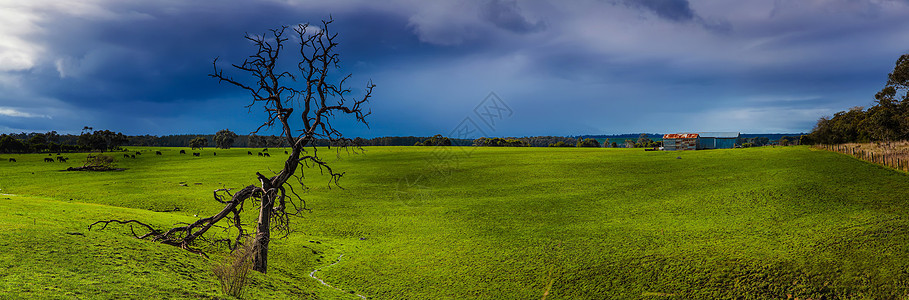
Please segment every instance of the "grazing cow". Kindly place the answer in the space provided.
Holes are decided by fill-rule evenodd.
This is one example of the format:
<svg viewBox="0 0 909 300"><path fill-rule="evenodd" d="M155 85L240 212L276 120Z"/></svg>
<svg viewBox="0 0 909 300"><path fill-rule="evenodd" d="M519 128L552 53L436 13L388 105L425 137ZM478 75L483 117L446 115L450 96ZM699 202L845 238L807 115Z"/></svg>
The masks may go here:
<svg viewBox="0 0 909 300"><path fill-rule="evenodd" d="M65 162L66 160L67 159L61 156L57 156L56 159L59 162Z"/></svg>
<svg viewBox="0 0 909 300"><path fill-rule="evenodd" d="M288 154L288 151L285 150L284 153L287 154Z"/></svg>
<svg viewBox="0 0 909 300"><path fill-rule="evenodd" d="M17 161L13 158L9 158L9 162L15 162Z"/></svg>
<svg viewBox="0 0 909 300"><path fill-rule="evenodd" d="M195 153L194 151L193 156L200 157L200 153Z"/></svg>
<svg viewBox="0 0 909 300"><path fill-rule="evenodd" d="M134 153L137 155L141 155L142 153L138 151Z"/></svg>
<svg viewBox="0 0 909 300"><path fill-rule="evenodd" d="M156 151L156 155L161 155L163 154L159 151Z"/></svg>
<svg viewBox="0 0 909 300"><path fill-rule="evenodd" d="M262 154L266 157L270 157L270 155L271 154L267 153Z"/></svg>
<svg viewBox="0 0 909 300"><path fill-rule="evenodd" d="M48 156L52 156L52 154L50 153L48 153Z"/></svg>
<svg viewBox="0 0 909 300"><path fill-rule="evenodd" d="M261 151L263 152L267 152L268 150L268 148L265 148Z"/></svg>
<svg viewBox="0 0 909 300"><path fill-rule="evenodd" d="M47 162L54 162L54 159L52 158L44 158L44 161Z"/></svg>
<svg viewBox="0 0 909 300"><path fill-rule="evenodd" d="M259 152L258 155L259 156L261 157L264 156L263 153Z"/></svg>
<svg viewBox="0 0 909 300"><path fill-rule="evenodd" d="M94 156L90 154L89 156L88 154L86 158L90 159L96 157Z"/></svg>
<svg viewBox="0 0 909 300"><path fill-rule="evenodd" d="M129 155L131 156L129 157L134 159L135 157L135 155Z"/></svg>
<svg viewBox="0 0 909 300"><path fill-rule="evenodd" d="M186 154L185 150L180 150L180 152L178 153L182 154Z"/></svg>
<svg viewBox="0 0 909 300"><path fill-rule="evenodd" d="M127 154L123 154L124 158L129 158L131 157Z"/></svg>
<svg viewBox="0 0 909 300"><path fill-rule="evenodd" d="M213 156L216 156L217 155L216 152L213 152Z"/></svg>

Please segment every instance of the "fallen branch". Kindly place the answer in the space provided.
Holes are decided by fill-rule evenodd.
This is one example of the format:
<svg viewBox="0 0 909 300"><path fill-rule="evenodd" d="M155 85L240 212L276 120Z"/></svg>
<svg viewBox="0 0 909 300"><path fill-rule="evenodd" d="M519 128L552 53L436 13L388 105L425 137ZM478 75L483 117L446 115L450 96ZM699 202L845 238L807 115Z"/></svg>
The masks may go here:
<svg viewBox="0 0 909 300"><path fill-rule="evenodd" d="M135 220L119 220L113 219L106 221L98 221L88 226L88 230L91 230L94 225L100 224L104 224L99 230L105 229L110 223L129 224L134 223L142 226L149 230L149 232L141 236L138 236L133 229L133 228L130 224L130 228L134 236L139 239L143 239L152 235L159 234L162 232L154 228L149 225L139 221Z"/></svg>

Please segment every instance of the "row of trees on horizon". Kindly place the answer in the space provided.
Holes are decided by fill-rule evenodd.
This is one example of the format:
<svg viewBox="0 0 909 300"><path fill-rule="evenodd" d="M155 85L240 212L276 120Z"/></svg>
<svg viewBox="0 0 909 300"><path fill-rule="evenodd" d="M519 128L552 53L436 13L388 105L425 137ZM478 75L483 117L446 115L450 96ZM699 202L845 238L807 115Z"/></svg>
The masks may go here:
<svg viewBox="0 0 909 300"><path fill-rule="evenodd" d="M210 147L224 148L237 147L266 148L287 147L285 140L278 136L240 135L225 129L215 134L194 134L158 136L148 135L129 136L122 133L105 130L92 131L91 127L85 127L80 135L60 134L55 131L43 133L29 133L5 134L0 135L0 153L80 152L85 151L114 151L126 146L185 147L199 148ZM504 146L545 147L560 142L574 145L579 140L573 137L543 136L512 138L505 138L453 139L437 135L432 137L400 136L369 138L356 138L333 143L326 139L315 140L315 146L405 146L418 145L435 146L439 145L470 146Z"/></svg>
<svg viewBox="0 0 909 300"><path fill-rule="evenodd" d="M199 148L211 147L224 148L239 147L262 148L287 147L285 140L277 136L239 135L226 129L214 134L197 134L154 136L150 135L130 136L107 130L92 131L90 127L86 127L81 135L59 134L55 131L43 133L0 134L0 153L78 152L83 151L114 151L126 146L184 147ZM495 147L601 147L624 148L648 148L662 146L662 141L651 139L648 134L641 134L635 139L606 138L602 143L595 138L551 136L517 137L482 137L475 139L453 139L439 135L431 137L402 136L394 137L380 137L367 139L358 137L333 143L325 139L316 140L315 146L472 146ZM746 146L762 146L772 144L768 137L739 138L738 144ZM784 136L779 140L779 144L798 144L800 136Z"/></svg>

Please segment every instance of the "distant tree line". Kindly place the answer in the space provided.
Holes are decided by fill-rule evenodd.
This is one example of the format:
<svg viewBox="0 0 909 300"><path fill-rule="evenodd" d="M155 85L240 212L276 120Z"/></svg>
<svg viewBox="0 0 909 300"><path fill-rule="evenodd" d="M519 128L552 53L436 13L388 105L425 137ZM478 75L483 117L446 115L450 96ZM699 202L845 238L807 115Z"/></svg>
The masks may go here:
<svg viewBox="0 0 909 300"><path fill-rule="evenodd" d="M550 143L547 147L600 147L599 141L593 138L578 138L572 143L564 141L558 141L554 143Z"/></svg>
<svg viewBox="0 0 909 300"><path fill-rule="evenodd" d="M800 141L801 144L837 144L855 142L864 142L909 140L909 54L903 54L897 59L895 68L888 76L888 80L884 88L875 95L875 104L867 109L860 106L836 113L830 118L824 117L820 118L811 133L802 137Z"/></svg>
<svg viewBox="0 0 909 300"><path fill-rule="evenodd" d="M473 140L473 146L498 147L529 147L530 143L524 140L513 138L504 138L496 137L492 138L483 137Z"/></svg>
<svg viewBox="0 0 909 300"><path fill-rule="evenodd" d="M632 141L633 148L647 148L662 147L662 141L655 141L649 138L647 133L641 133L636 141ZM626 141L626 145L628 145L628 141Z"/></svg>
<svg viewBox="0 0 909 300"><path fill-rule="evenodd" d="M121 146L128 141L128 137L118 132L114 132L107 130L92 131L87 126L80 135L61 135L54 131L43 133L34 133L6 134L0 135L0 153L33 153L56 152L101 151L100 152L118 150Z"/></svg>
<svg viewBox="0 0 909 300"><path fill-rule="evenodd" d="M770 145L771 141L768 137L754 137L748 138L744 137L740 137L736 139L736 144L746 148L751 147L758 147L763 146Z"/></svg>
<svg viewBox="0 0 909 300"><path fill-rule="evenodd" d="M548 147L555 144L569 146L575 146L577 139L572 137L550 136L534 136L532 137L481 137L472 141L473 142L467 145L490 147Z"/></svg>
<svg viewBox="0 0 909 300"><path fill-rule="evenodd" d="M24 133L0 135L0 153L70 152L87 151L107 151L116 150L123 146L186 147L198 148L211 147L226 149L233 147L270 148L287 147L285 140L277 136L239 135L226 129L214 134L191 134L158 136L148 135L130 136L107 130L91 131L91 127L86 127L81 135L59 134L55 131L44 133ZM376 146L408 146L412 145L429 146L478 146L501 147L532 147L563 146L600 147L597 139L553 136L515 137L482 137L474 140L450 138L439 135L430 137L406 136L344 139L331 142L326 139L318 139L313 144L317 146Z"/></svg>
<svg viewBox="0 0 909 300"><path fill-rule="evenodd" d="M77 146L78 136L61 136L55 131L45 133L17 134L6 134L0 135L0 153L25 153L48 152L72 152L82 150Z"/></svg>
<svg viewBox="0 0 909 300"><path fill-rule="evenodd" d="M452 144L451 140L447 137L442 136L441 134L438 134L425 140L421 142L414 143L414 146L451 146Z"/></svg>
<svg viewBox="0 0 909 300"><path fill-rule="evenodd" d="M629 135L614 136L611 138L606 138L602 144L603 147L609 147L616 148L620 147L629 148L647 148L662 147L662 141L649 138L649 134L642 133L637 136L637 139L626 138L622 139L621 136L627 136ZM617 142L622 141L622 143Z"/></svg>
<svg viewBox="0 0 909 300"><path fill-rule="evenodd" d="M546 147L552 144L562 143L568 146L576 146L578 139L573 137L549 136L517 137L482 137L472 140L448 138L441 135L437 135L433 137L382 137L370 139L357 138L353 140L353 144L361 146L393 146L408 145L425 146L442 145L465 146L504 147Z"/></svg>
<svg viewBox="0 0 909 300"><path fill-rule="evenodd" d="M738 145L745 148L752 147L758 147L772 145L779 145L784 146L795 145L799 145L801 140L804 135L800 135L792 136L783 135L779 136L777 140L772 140L771 138L763 136L745 137L741 137L737 138L736 143Z"/></svg>
<svg viewBox="0 0 909 300"><path fill-rule="evenodd" d="M0 134L0 153L59 153L63 152L106 151L119 150L121 145L127 141L127 137L121 133L104 130L93 131L91 127L85 126L80 135L67 134L62 135L55 131L40 133L36 133ZM67 158L57 157L58 161L65 161Z"/></svg>
<svg viewBox="0 0 909 300"><path fill-rule="evenodd" d="M279 136L239 135L226 129L214 134L198 134L153 136L149 135L129 136L107 130L84 132L80 135L59 134L55 131L44 133L24 133L0 135L0 153L72 152L85 151L107 151L116 150L124 146L190 147L194 148L215 147L225 149L233 147L270 148L287 147L286 143ZM662 141L651 140L648 134L639 134L637 139L625 139L607 138L602 144L595 138L547 136L523 137L482 137L474 140L449 138L441 135L426 137L405 136L401 137L380 137L368 139L358 137L353 139L337 140L333 143L321 138L313 143L317 146L480 146L489 147L613 147L646 148L662 146ZM766 137L740 137L736 143L745 147L770 145L773 141ZM803 143L806 136L783 136L777 143L781 145L793 145Z"/></svg>

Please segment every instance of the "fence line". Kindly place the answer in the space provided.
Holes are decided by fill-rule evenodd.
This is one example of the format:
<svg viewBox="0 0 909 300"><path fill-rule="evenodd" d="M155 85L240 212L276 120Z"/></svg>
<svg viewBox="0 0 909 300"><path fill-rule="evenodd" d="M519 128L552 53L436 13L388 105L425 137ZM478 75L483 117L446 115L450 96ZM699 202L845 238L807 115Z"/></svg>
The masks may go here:
<svg viewBox="0 0 909 300"><path fill-rule="evenodd" d="M816 145L817 148L840 153L852 156L858 159L881 165L895 169L909 172L909 161L898 154L888 153L876 153L870 150L867 151L863 148L842 144L838 145Z"/></svg>

